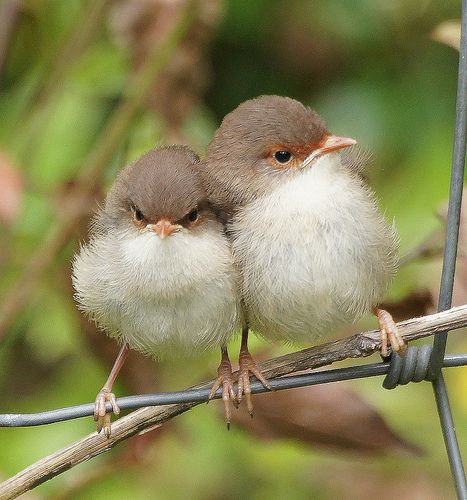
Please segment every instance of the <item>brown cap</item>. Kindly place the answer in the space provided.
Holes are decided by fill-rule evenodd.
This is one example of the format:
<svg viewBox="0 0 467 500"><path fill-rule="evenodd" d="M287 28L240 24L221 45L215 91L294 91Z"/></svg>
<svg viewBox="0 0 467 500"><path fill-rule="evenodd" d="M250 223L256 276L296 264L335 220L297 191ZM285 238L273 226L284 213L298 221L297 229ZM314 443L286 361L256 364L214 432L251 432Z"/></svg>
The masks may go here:
<svg viewBox="0 0 467 500"><path fill-rule="evenodd" d="M204 201L206 197L196 166L199 161L198 157L190 148L183 146L166 146L151 150L129 165L119 174L106 200L106 211L122 214L135 208L142 212L148 221L156 221L163 217L175 221L180 219Z"/></svg>
<svg viewBox="0 0 467 500"><path fill-rule="evenodd" d="M266 192L283 179L282 175L277 175L281 170L290 174L290 170L274 158L276 154L283 151L290 152L295 163L290 163L289 166L301 164L309 154L320 146L329 133L324 122L316 112L297 101L290 98L277 96L262 96L243 103L225 117L208 148L205 161L200 165L209 199L220 212L230 213L237 207Z"/></svg>

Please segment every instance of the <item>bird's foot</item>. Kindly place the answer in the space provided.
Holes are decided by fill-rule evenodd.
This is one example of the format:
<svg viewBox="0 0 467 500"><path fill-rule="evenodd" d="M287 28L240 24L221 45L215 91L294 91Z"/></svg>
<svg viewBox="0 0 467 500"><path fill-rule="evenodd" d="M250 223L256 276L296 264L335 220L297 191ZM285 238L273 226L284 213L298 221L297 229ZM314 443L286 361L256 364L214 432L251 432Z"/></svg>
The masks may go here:
<svg viewBox="0 0 467 500"><path fill-rule="evenodd" d="M96 397L94 405L94 420L97 422L96 429L99 434L103 430L106 437L109 438L111 434L111 414L120 415L120 409L116 402L115 395L108 389L104 387L99 392ZM107 413L106 402L110 402L112 407L112 412L108 412Z"/></svg>
<svg viewBox="0 0 467 500"><path fill-rule="evenodd" d="M393 352L397 352L400 356L404 356L408 346L400 334L396 325L390 313L382 309L375 309L375 313L378 319L381 331L381 356L384 358L388 357L388 348L391 347Z"/></svg>
<svg viewBox="0 0 467 500"><path fill-rule="evenodd" d="M226 420L227 429L230 429L231 415L230 401L237 409L238 405L235 396L233 384L232 368L228 356L224 357L224 354L217 371L218 372L218 376L213 385L210 392L208 402L214 397L217 390L222 386L222 398L224 406L225 422Z"/></svg>
<svg viewBox="0 0 467 500"><path fill-rule="evenodd" d="M250 373L254 375L262 384L267 389L272 390L271 386L259 369L256 363L249 352L247 348L242 347L240 351L239 360L238 387L237 398L239 405L244 394L248 411L251 417L253 417L253 405L251 396Z"/></svg>

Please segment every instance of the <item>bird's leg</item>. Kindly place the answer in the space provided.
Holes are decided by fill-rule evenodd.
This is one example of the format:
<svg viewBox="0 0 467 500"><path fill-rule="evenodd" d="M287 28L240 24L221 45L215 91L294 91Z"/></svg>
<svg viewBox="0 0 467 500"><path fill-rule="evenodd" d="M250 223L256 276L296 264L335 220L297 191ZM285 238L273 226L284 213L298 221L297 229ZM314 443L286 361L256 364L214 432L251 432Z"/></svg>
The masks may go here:
<svg viewBox="0 0 467 500"><path fill-rule="evenodd" d="M384 359L388 356L388 347L390 346L392 350L402 356L405 354L407 347L406 343L399 333L398 329L391 315L388 311L374 307L374 313L377 317L381 331L381 354Z"/></svg>
<svg viewBox="0 0 467 500"><path fill-rule="evenodd" d="M228 429L230 428L231 416L230 400L237 407L233 385L232 368L228 354L227 347L223 346L221 349L221 361L217 370L218 376L211 389L208 402L212 399L219 388L222 384L222 398L224 405L225 419Z"/></svg>
<svg viewBox="0 0 467 500"><path fill-rule="evenodd" d="M104 385L97 395L94 404L94 419L97 423L97 431L99 434L103 428L106 437L110 437L111 433L111 413L108 413L106 409L106 403L110 401L114 415L119 415L121 409L117 406L115 395L111 392L114 383L129 353L129 347L126 342L121 348L118 354L108 378Z"/></svg>
<svg viewBox="0 0 467 500"><path fill-rule="evenodd" d="M248 327L244 327L242 331L242 339L239 357L239 366L238 385L237 400L240 404L244 393L246 399L247 407L251 417L253 417L253 405L251 397L250 372L262 383L265 388L272 390L271 386L259 369L248 350L248 334L249 330Z"/></svg>

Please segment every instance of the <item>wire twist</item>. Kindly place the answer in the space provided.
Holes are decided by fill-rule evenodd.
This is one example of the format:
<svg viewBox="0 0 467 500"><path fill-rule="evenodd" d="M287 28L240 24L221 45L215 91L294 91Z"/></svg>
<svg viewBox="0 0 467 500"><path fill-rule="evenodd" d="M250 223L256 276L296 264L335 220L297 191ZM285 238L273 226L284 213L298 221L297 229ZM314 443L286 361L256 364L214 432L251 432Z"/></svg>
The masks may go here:
<svg viewBox="0 0 467 500"><path fill-rule="evenodd" d="M382 384L385 389L393 389L399 385L405 385L411 382L420 382L424 380L431 380L429 369L430 361L433 349L432 345L427 344L420 347L414 346L408 347L404 357L393 354L391 358L389 370Z"/></svg>

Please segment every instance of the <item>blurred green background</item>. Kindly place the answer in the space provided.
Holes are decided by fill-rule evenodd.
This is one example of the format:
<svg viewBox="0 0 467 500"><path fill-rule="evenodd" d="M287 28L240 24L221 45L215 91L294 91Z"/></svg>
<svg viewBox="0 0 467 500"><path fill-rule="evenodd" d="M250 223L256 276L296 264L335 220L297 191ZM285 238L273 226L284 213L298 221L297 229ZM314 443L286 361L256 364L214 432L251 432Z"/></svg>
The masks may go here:
<svg viewBox="0 0 467 500"><path fill-rule="evenodd" d="M367 172L389 219L395 219L401 238L401 252L413 257L401 268L387 301L398 319L434 311L440 271L444 205L448 192L454 118L458 52L432 35L442 22L460 17L460 1L306 0L205 0L190 6L186 1L142 0L3 0L0 4L0 374L1 412L33 412L92 401L105 380L119 347L80 316L74 303L70 279L70 259L85 237L90 216L121 167L158 143L187 143L202 153L223 116L247 98L272 93L293 97L315 108L326 120L331 131L354 137L373 154ZM249 422L242 407L231 431L226 433L218 403L200 406L153 432L126 441L115 449L40 486L24 498L85 499L125 498L302 499L366 498L437 499L455 498L430 384L413 384L390 392L382 389L380 378L312 389L257 397L255 424ZM0 429L0 481L42 457L93 431L94 422L89 418L37 428ZM195 360L170 360L156 364L133 353L115 388L116 395L181 389L214 375L219 355L213 352ZM467 454L467 367L446 371L460 442ZM467 303L467 224L463 222L455 302ZM467 352L466 331L451 334L449 350ZM271 356L291 349L254 342L258 356ZM356 442L353 435L367 419L374 426ZM342 333L375 326L370 317ZM416 250L426 241L430 252ZM276 397L278 415L269 407ZM424 449L423 455L413 453L414 445ZM230 348L235 359L237 342ZM349 430L339 427L348 420Z"/></svg>

